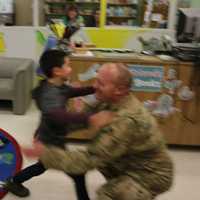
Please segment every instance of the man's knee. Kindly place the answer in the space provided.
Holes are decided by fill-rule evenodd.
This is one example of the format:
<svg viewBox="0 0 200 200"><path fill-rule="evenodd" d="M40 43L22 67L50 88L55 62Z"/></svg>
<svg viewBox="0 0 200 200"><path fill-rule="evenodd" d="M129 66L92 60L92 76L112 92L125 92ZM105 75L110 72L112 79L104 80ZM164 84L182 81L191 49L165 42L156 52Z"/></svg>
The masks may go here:
<svg viewBox="0 0 200 200"><path fill-rule="evenodd" d="M151 193L144 188L139 184L129 177L123 176L124 177L117 178L110 181L101 188L98 192L98 200L151 200L152 198L152 197Z"/></svg>

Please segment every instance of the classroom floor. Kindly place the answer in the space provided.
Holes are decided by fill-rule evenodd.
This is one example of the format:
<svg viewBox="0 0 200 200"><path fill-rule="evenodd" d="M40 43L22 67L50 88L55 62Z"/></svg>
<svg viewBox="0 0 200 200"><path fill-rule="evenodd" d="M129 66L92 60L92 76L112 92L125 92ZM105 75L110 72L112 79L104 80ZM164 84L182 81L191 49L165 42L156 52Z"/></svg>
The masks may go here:
<svg viewBox="0 0 200 200"><path fill-rule="evenodd" d="M175 180L173 186L170 191L156 198L159 200L200 200L200 192L199 188L200 182L200 148L190 148L190 149L181 147L175 148L170 148L170 152L173 158L175 165ZM24 199L31 200L76 200L74 189L71 180L64 173L52 170L49 170L44 174L39 177L34 178L26 183L25 184L31 191L31 196ZM33 134L38 122L39 118L39 114L33 104L25 115L21 116L12 114L11 108L0 105L0 127L5 130L13 136L17 140L19 144L27 145L31 145ZM95 192L105 181L101 174L94 170L87 174L87 184L91 200L95 200ZM5 196L4 200L16 200L20 198L9 194ZM29 165L35 161L33 160L27 160L25 157L24 162L24 167ZM71 145L71 148L78 147L84 148L84 145L79 145Z"/></svg>

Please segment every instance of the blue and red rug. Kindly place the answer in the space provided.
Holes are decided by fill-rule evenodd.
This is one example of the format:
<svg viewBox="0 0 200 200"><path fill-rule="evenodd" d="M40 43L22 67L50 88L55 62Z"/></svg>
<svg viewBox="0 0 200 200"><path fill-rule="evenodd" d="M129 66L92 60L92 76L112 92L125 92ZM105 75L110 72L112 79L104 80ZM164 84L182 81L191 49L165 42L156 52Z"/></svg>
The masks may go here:
<svg viewBox="0 0 200 200"><path fill-rule="evenodd" d="M3 190L2 185L5 180L11 176L12 176L21 169L22 165L22 155L20 151L19 145L17 144L16 140L5 131L1 129L0 130L0 200L6 193L7 192Z"/></svg>

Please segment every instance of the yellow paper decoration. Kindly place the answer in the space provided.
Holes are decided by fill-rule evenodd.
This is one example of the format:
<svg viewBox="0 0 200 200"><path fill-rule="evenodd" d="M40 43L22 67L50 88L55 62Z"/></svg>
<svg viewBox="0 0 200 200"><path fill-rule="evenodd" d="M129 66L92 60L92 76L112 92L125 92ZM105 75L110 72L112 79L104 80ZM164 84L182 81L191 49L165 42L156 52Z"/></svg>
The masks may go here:
<svg viewBox="0 0 200 200"><path fill-rule="evenodd" d="M0 33L0 52L5 52L6 50L5 44L4 37L3 33Z"/></svg>

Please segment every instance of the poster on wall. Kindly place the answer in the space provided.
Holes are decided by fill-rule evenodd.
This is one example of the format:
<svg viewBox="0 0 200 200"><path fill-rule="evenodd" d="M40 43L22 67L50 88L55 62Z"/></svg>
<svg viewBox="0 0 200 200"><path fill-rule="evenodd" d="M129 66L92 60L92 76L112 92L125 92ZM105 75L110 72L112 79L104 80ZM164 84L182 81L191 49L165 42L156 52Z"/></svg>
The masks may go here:
<svg viewBox="0 0 200 200"><path fill-rule="evenodd" d="M129 64L128 66L130 71L133 73L133 84L132 89L133 91L152 92L160 92L162 88L162 86L164 71L163 66L153 66L137 65Z"/></svg>

